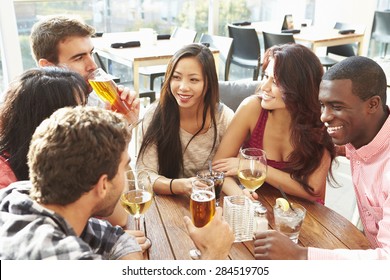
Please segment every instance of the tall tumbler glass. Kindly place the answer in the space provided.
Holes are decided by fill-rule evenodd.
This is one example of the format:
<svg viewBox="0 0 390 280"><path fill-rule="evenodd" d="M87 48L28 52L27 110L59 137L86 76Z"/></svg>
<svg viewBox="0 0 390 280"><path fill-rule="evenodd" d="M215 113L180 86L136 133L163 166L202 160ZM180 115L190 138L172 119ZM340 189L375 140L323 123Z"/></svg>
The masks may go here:
<svg viewBox="0 0 390 280"><path fill-rule="evenodd" d="M276 205L273 207L275 225L277 230L282 233L288 236L294 243L298 243L298 239L301 227L303 223L306 213L306 209L302 205L295 203L291 203L293 210L291 208L285 211Z"/></svg>
<svg viewBox="0 0 390 280"><path fill-rule="evenodd" d="M205 170L198 171L196 175L197 175L198 178L209 179L213 180L214 184L215 193L216 197L216 206L219 206L220 202L220 197L224 180L224 174L225 173L214 170L204 169Z"/></svg>

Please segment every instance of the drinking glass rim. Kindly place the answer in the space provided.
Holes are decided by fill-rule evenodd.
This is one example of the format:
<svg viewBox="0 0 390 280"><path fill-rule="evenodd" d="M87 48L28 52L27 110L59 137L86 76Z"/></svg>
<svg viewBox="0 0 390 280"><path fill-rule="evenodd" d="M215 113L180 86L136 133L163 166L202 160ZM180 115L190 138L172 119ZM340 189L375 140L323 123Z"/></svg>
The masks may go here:
<svg viewBox="0 0 390 280"><path fill-rule="evenodd" d="M305 217L307 212L307 209L302 205L298 203L291 202L291 203L294 208L295 209L299 209L303 212L301 213L297 213L295 214L299 217ZM277 208L276 205L272 205L274 206L272 207L274 211L273 210L274 215L276 211L274 210ZM284 212L283 209L281 212ZM280 213L280 212L279 210L278 213Z"/></svg>
<svg viewBox="0 0 390 280"><path fill-rule="evenodd" d="M259 157L264 156L266 159L266 151L262 149L258 148L250 147L248 148L241 148L240 150L240 154L245 157ZM247 155L243 152L246 151L261 151L261 156L260 154L258 155Z"/></svg>
<svg viewBox="0 0 390 280"><path fill-rule="evenodd" d="M205 178L208 179L210 179L205 176L209 175L217 177L221 177L222 174L222 180L225 176L225 174L223 171L211 170L212 172L212 175L208 169L203 169L196 172L196 177L201 179ZM201 175L201 173L204 173L204 176Z"/></svg>
<svg viewBox="0 0 390 280"><path fill-rule="evenodd" d="M212 191L215 195L215 185L213 180L212 179L204 178L196 178L192 180L191 185L192 183L191 193L196 193L197 191L208 190ZM203 186L200 186L194 185L194 182L198 181L202 181L200 180L206 181L208 182L207 186L201 187Z"/></svg>

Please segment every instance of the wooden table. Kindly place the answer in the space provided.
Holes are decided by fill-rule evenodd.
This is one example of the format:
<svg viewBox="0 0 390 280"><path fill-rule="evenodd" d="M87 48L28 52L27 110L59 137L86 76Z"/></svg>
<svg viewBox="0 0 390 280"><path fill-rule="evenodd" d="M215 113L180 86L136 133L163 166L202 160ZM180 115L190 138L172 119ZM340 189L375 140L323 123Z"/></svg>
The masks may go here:
<svg viewBox="0 0 390 280"><path fill-rule="evenodd" d="M189 209L189 197L173 196L155 195L153 204L145 215L144 223L143 225L147 236L152 241L152 245L144 257L154 260L169 260L173 259L182 260L190 259L189 254L189 250L194 248L194 245L187 233L183 219L184 216L190 216ZM299 237L299 244L303 246L309 246L332 249L338 248L361 249L366 249L370 248L368 241L362 233L348 220L332 210L320 204L311 202L290 196L291 201L300 203L308 210ZM271 229L274 227L274 222L272 208L276 198L281 196L276 189L268 186L259 189L260 200L268 210L268 217ZM252 241L240 243L234 243L229 254L229 259L246 260L253 260L254 258ZM224 238L220 236L217 238Z"/></svg>
<svg viewBox="0 0 390 280"><path fill-rule="evenodd" d="M347 34L343 35L338 33L339 30L320 27L314 26L308 26L300 29L300 33L294 34L294 38L297 43L301 43L309 46L315 53L319 47L324 47L340 45L345 44L349 44L358 43L357 55L362 55L363 49L364 32L357 30L352 34ZM248 27L255 28L259 36L262 36L262 31L274 32L275 33L280 33L281 29L281 25L274 22L254 22Z"/></svg>
<svg viewBox="0 0 390 280"><path fill-rule="evenodd" d="M156 40L154 43L150 42L143 43L142 38L142 33L137 31L133 32L105 33L101 38L92 38L95 49L98 53L101 56L116 62L133 68L134 90L139 94L139 68L145 66L166 65L177 50L179 50L185 43L176 38L168 40ZM141 41L141 47L135 47L118 49L110 47L112 43L125 42L129 41ZM219 51L215 49L212 49L216 65L216 69L218 69L219 57Z"/></svg>
<svg viewBox="0 0 390 280"><path fill-rule="evenodd" d="M324 47L340 45L358 43L357 48L357 54L362 56L363 52L362 47L363 47L364 33L360 33L356 31L351 34L345 34L343 35L338 33L339 30L333 29L329 29L317 28L313 26L311 27L302 28L300 33L294 34L294 38L297 43L309 43L314 53L318 47Z"/></svg>

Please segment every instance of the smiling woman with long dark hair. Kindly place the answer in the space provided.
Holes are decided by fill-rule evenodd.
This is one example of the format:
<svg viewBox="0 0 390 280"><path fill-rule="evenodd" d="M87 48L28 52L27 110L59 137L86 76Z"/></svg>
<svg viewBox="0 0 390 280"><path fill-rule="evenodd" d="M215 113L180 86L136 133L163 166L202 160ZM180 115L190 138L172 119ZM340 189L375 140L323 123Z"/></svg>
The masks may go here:
<svg viewBox="0 0 390 280"><path fill-rule="evenodd" d="M233 115L233 111L219 102L219 89L215 63L212 52L205 46L198 44L190 44L179 50L169 62L159 102L154 104L145 115L145 120L140 130L141 134L139 138L142 142L137 162L137 168L148 168L154 171L153 177L154 191L158 193L169 194L189 194L191 190L191 177L195 176L196 172L206 167L208 161L212 159L226 129Z"/></svg>
<svg viewBox="0 0 390 280"><path fill-rule="evenodd" d="M319 92L319 87L323 73L323 68L317 56L308 48L298 44L287 44L270 47L265 53L263 67L264 77L256 95L246 98L241 104L218 149L213 166L217 170L224 171L229 175L237 174L238 159L236 157L241 147L246 148L251 147L264 149L267 154L268 168L266 183L272 186L281 188L287 193L323 203L325 198L326 182L327 175L331 169L331 163L335 156L334 146L323 124L320 120L321 108L318 98ZM224 191L229 194L236 193L241 191L233 181L229 179L225 180Z"/></svg>

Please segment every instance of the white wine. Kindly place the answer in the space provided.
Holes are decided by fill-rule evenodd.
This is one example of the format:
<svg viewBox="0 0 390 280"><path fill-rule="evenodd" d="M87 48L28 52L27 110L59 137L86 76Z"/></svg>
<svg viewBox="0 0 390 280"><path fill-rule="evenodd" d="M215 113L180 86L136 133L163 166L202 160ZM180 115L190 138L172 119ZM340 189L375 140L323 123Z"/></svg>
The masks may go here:
<svg viewBox="0 0 390 280"><path fill-rule="evenodd" d="M247 169L243 170L238 171L238 177L242 185L243 185L249 190L254 191L260 187L264 182L266 178L266 174L260 170L254 170Z"/></svg>
<svg viewBox="0 0 390 280"><path fill-rule="evenodd" d="M144 190L132 190L122 194L120 200L122 205L126 211L127 212L132 215L136 217L137 217L146 212L150 206L152 202L152 195L151 193Z"/></svg>

